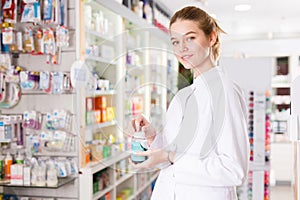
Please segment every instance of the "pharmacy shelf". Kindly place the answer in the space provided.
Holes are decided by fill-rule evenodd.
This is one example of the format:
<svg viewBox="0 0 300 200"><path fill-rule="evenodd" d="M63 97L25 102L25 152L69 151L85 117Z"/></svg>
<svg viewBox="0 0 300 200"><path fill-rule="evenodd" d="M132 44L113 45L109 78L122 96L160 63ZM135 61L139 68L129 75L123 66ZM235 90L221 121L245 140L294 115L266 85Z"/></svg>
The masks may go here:
<svg viewBox="0 0 300 200"><path fill-rule="evenodd" d="M3 140L0 140L0 143L7 143L11 142L11 139L7 139Z"/></svg>
<svg viewBox="0 0 300 200"><path fill-rule="evenodd" d="M34 153L33 156L40 157L76 157L78 156L76 152L68 152L56 151L54 152L48 152Z"/></svg>
<svg viewBox="0 0 300 200"><path fill-rule="evenodd" d="M160 172L156 172L147 182L134 193L134 195L132 195L129 199L129 200L133 200L143 191L158 177L159 173Z"/></svg>
<svg viewBox="0 0 300 200"><path fill-rule="evenodd" d="M92 9L92 12L96 12L101 11L115 29L114 34L118 35L126 34L126 23L132 23L132 37L139 36L142 42L137 46L127 43L127 37L114 37L114 35L103 35L98 32L90 30L85 30L84 23L78 28L84 32L80 52L86 52L85 39L84 37L88 37L92 44L99 44L106 41L114 47L116 55L123 56L116 59L104 59L103 57L82 55L82 58L85 59L90 66L96 68L98 73L102 73L104 77L110 81L113 86L119 84L118 80L123 80L123 85L111 93L88 91L83 92L83 97L90 97L112 95L116 95L108 98L116 98L114 106L116 110L116 121L90 125L86 125L85 120L82 120L82 137L86 136L95 130L109 127L109 131L114 132L116 128L117 135L123 135L119 128L126 126L122 123L127 123L128 117L132 117L131 111L125 109L125 100L132 96L141 95L145 102L150 102L150 88L135 90L129 82L124 82L124 76L127 72L129 76L141 76L139 80L141 84L150 82L152 73L156 76L149 68L144 66L154 62L154 58L161 57L160 63L153 63L161 65L167 64L167 53L152 53L163 48L169 48L169 37L167 33L154 26L154 25L139 17L129 9L116 1L106 0L89 0L82 3L83 6L87 5L88 9ZM149 180L137 190L136 187L138 174L133 170L116 180L117 173L116 169L119 161L129 158L130 154L127 152L122 152L100 161L87 163L87 165L83 164L80 170L80 199L98 199L110 192L112 200L115 200L118 192L126 187L133 189L134 194L129 198L137 200L138 194L145 190L158 177L158 172L151 176L150 174L146 176ZM109 175L112 185L102 191L93 194L94 174L106 169L110 171ZM131 62L135 64L127 64L125 56L131 52L137 56L142 63L136 62ZM145 103L142 111L146 114L150 113L150 103ZM159 71L157 80L165 83L165 74ZM106 66L115 65L115 70L103 70ZM82 115L86 114L85 104L81 103ZM153 45L153 52L148 49ZM160 104L165 104L164 100L161 100ZM163 4L157 3L160 8ZM163 41L156 43L152 41ZM138 59L133 59L133 61L138 61Z"/></svg>
<svg viewBox="0 0 300 200"><path fill-rule="evenodd" d="M116 120L112 120L114 121L100 123L98 124L88 125L86 126L86 130L95 130L107 127L113 126L117 124L117 121Z"/></svg>
<svg viewBox="0 0 300 200"><path fill-rule="evenodd" d="M86 55L85 60L88 61L94 61L103 63L111 65L115 65L118 64L114 61L112 61L108 59L102 57L96 56Z"/></svg>
<svg viewBox="0 0 300 200"><path fill-rule="evenodd" d="M107 0L94 0L94 4L96 2L102 5L108 9L116 13L122 13L122 17L128 20L134 24L140 27L147 28L151 34L153 34L165 41L169 41L169 35L164 32L153 25L147 22L146 20L139 17L129 9L123 5L118 3L117 1Z"/></svg>
<svg viewBox="0 0 300 200"><path fill-rule="evenodd" d="M134 176L134 173L129 173L122 176L122 177L117 180L116 181L115 186L117 186L129 179Z"/></svg>
<svg viewBox="0 0 300 200"><path fill-rule="evenodd" d="M108 192L114 189L114 185L111 185L109 186L103 190L98 192L93 195L93 200L97 200L103 196Z"/></svg>
<svg viewBox="0 0 300 200"><path fill-rule="evenodd" d="M77 93L73 91L68 92L66 91L67 92L57 93L58 94L44 92L40 90L27 90L21 89L21 95L54 95L52 96L59 95L74 95Z"/></svg>
<svg viewBox="0 0 300 200"><path fill-rule="evenodd" d="M89 171L91 175L102 170L108 167L113 165L115 163L123 159L127 158L130 154L127 152L122 152L116 155L113 155L109 158L107 158L97 162L91 162L85 167L80 170L83 171Z"/></svg>
<svg viewBox="0 0 300 200"><path fill-rule="evenodd" d="M86 96L89 97L103 96L114 95L116 94L116 91L114 90L103 91L99 90L96 90L92 91L87 91L87 92Z"/></svg>
<svg viewBox="0 0 300 200"><path fill-rule="evenodd" d="M7 187L15 187L32 188L45 188L56 189L61 187L65 185L74 181L75 181L76 177L67 177L65 178L58 178L58 184L54 186L48 186L44 185L46 186L29 185L19 184L21 185L6 183L8 182L0 183L0 186Z"/></svg>
<svg viewBox="0 0 300 200"><path fill-rule="evenodd" d="M85 32L85 33L96 37L103 40L111 42L114 42L113 38L110 37L95 31L86 29Z"/></svg>

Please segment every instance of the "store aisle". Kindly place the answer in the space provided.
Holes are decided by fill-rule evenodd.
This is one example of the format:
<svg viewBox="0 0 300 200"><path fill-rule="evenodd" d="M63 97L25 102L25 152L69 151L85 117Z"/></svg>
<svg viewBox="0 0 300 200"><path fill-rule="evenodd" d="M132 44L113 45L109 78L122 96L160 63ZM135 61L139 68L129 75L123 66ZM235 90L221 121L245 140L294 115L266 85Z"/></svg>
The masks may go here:
<svg viewBox="0 0 300 200"><path fill-rule="evenodd" d="M270 188L270 200L294 200L293 192L293 188L290 186L273 186L271 187Z"/></svg>

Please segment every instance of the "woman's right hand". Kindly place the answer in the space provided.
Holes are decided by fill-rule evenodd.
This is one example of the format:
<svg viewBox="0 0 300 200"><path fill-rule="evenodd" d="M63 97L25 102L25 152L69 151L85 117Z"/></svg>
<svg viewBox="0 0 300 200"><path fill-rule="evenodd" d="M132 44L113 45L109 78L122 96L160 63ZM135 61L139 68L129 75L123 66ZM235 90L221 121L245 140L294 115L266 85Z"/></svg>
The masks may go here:
<svg viewBox="0 0 300 200"><path fill-rule="evenodd" d="M143 115L140 115L135 118L131 120L130 127L130 134L133 134L134 132L141 131L145 132L146 138L148 141L148 145L150 146L154 139L156 135L156 132L154 128L151 124Z"/></svg>

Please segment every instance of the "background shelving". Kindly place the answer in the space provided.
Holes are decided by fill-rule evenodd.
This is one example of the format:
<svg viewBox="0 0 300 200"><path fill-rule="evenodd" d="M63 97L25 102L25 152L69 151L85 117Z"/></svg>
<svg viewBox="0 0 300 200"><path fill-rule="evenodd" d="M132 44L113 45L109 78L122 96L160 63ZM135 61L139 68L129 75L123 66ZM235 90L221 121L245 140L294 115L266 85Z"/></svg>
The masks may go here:
<svg viewBox="0 0 300 200"><path fill-rule="evenodd" d="M81 57L86 60L92 76L96 73L100 77L110 80L110 90L103 94L99 94L93 85L93 83L89 83L86 90L81 90L81 96L87 97L85 102L81 103L81 112L83 116L86 112L86 108L87 98L91 98L103 95L107 98L110 105L115 107L115 120L111 122L99 123L91 125L87 125L83 120L81 123L81 139L86 138L82 141L81 150L81 158L84 158L90 145L106 138L106 142L102 141L96 145L101 148L104 143L112 148L112 155L102 159L96 159L89 163L84 163L85 159L81 159L80 194L84 195L84 199L96 199L104 196L109 195L111 199L116 199L118 195L124 195L131 199L140 199L140 196L150 191L153 182L157 177L158 173L151 173L147 174L135 172L129 169L127 161L129 154L119 152L126 151L130 148L130 139L126 137L129 120L133 117L139 114L144 114L149 117L157 128L161 128L161 123L163 119L163 114L167 108L167 92L176 93L176 81L174 81L177 74L175 58L171 51L168 36L165 32L153 25L148 21L137 16L134 12L115 1L103 0L95 0L86 2L81 4L82 13L85 13L85 18L80 22L82 28L77 29L85 30L80 42L81 46ZM111 185L103 191L93 194L93 176L100 171L109 168ZM104 33L97 28L97 20L93 20L89 21L89 16L100 17L100 22L104 17L113 29L111 34ZM97 52L102 45L109 46L108 51L114 51L113 56L108 55L104 56ZM171 86L167 87L167 75L172 76ZM126 172L120 172L120 166L123 166L126 161ZM106 143L112 139L113 137L114 143ZM96 62L89 59L95 57ZM113 89L113 95L108 94ZM105 62L99 58L106 58ZM160 123L154 123L155 120Z"/></svg>
<svg viewBox="0 0 300 200"><path fill-rule="evenodd" d="M63 58L58 66L61 71L70 73L70 67L74 61L80 59L84 62L89 71L87 84L85 88L75 87L73 91L64 93L60 95L50 95L40 92L22 91L22 100L15 109L8 110L4 113L11 114L19 114L26 110L34 109L46 113L53 108L70 110L74 121L72 129L76 134L76 148L74 152L48 152L36 153L35 157L55 157L59 156L77 158L80 169L80 175L72 177L68 183L58 188L41 188L33 193L24 187L8 187L4 189L5 193L15 193L24 196L48 197L74 199L97 199L106 195L110 194L112 199L116 199L117 195L126 193L131 191L130 199L140 199L141 195L149 194L158 173L141 174L128 169L119 177L118 166L127 161L129 154L121 152L128 150L130 143L126 141L126 130L129 117L142 113L151 118L161 122L167 107L167 91L176 91L176 82L171 82L173 87L167 88L167 75L171 75L176 69L175 57L170 53L169 40L165 27L169 16L164 10L160 4L155 5L155 21L148 17L146 20L116 1L106 0L72 1L68 0L68 22L70 33L70 46L61 50ZM107 106L114 107L115 116L113 120L92 124L86 122L86 109L87 99L103 97L107 98ZM53 71L53 66L44 64L46 56L34 57L29 54L19 54L18 62L28 66L28 70L34 70L42 68L49 71ZM103 191L93 194L93 175L108 167L111 184ZM99 82L95 82L96 74L100 80L109 80L109 87L104 90L97 88ZM109 148L106 153L94 157L89 152L98 148L102 150ZM135 102L127 110L125 101L128 99ZM130 56L134 58L128 63ZM139 183L144 183L140 188ZM164 15L164 21L160 15ZM131 75L131 79L127 79Z"/></svg>
<svg viewBox="0 0 300 200"><path fill-rule="evenodd" d="M76 104L75 100L78 92L74 90L58 94L50 94L39 91L31 91L21 90L21 101L12 109L0 109L1 115L23 114L25 111L32 110L36 110L43 113L43 123L45 120L45 113L54 111L52 109L62 109L70 111L72 114L72 119L73 123L70 131L74 134L75 144L74 142L75 149L71 152L67 152L63 151L55 152L42 151L41 153L34 153L33 156L39 159L42 157L51 157L52 160L60 157L76 159L77 165L78 167L79 155L79 130L77 122ZM11 55L13 65L24 67L29 71L50 71L48 72L58 71L66 73L70 73L70 67L76 59L76 34L77 36L76 23L77 19L76 17L77 1L66 0L67 9L66 7L67 24L69 31L69 47L62 47L59 58L63 57L63 59L58 59L58 65L46 63L47 55L33 55L30 53L15 53ZM0 187L0 193L9 194L13 194L24 197L34 197L45 198L49 197L54 198L62 198L79 199L79 193L77 189L79 186L78 174L60 180L57 185L52 187L25 186L7 185ZM16 31L24 31L24 27L34 26L34 29L40 28L55 27L54 25L49 25L45 23L38 23L33 25L32 23L21 23L18 21L14 26ZM25 150L30 144L25 142L24 148L17 151L25 152ZM9 149L1 149L1 154ZM13 146L13 152L16 152L16 148ZM14 1L19 3L22 1ZM28 138L28 135L23 137Z"/></svg>

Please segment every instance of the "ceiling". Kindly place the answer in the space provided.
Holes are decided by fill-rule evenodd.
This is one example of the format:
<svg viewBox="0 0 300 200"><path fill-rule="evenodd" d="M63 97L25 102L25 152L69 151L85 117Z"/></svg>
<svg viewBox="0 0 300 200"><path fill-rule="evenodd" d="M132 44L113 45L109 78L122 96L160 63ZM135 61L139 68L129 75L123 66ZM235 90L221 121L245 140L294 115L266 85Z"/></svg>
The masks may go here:
<svg viewBox="0 0 300 200"><path fill-rule="evenodd" d="M204 9L213 16L215 16L219 24L227 34L223 36L223 40L237 40L270 39L296 38L300 38L300 0L284 0L286 1L278 0L160 0L173 12L187 5L194 5ZM234 10L235 4L250 4L252 8L248 11L240 12Z"/></svg>

